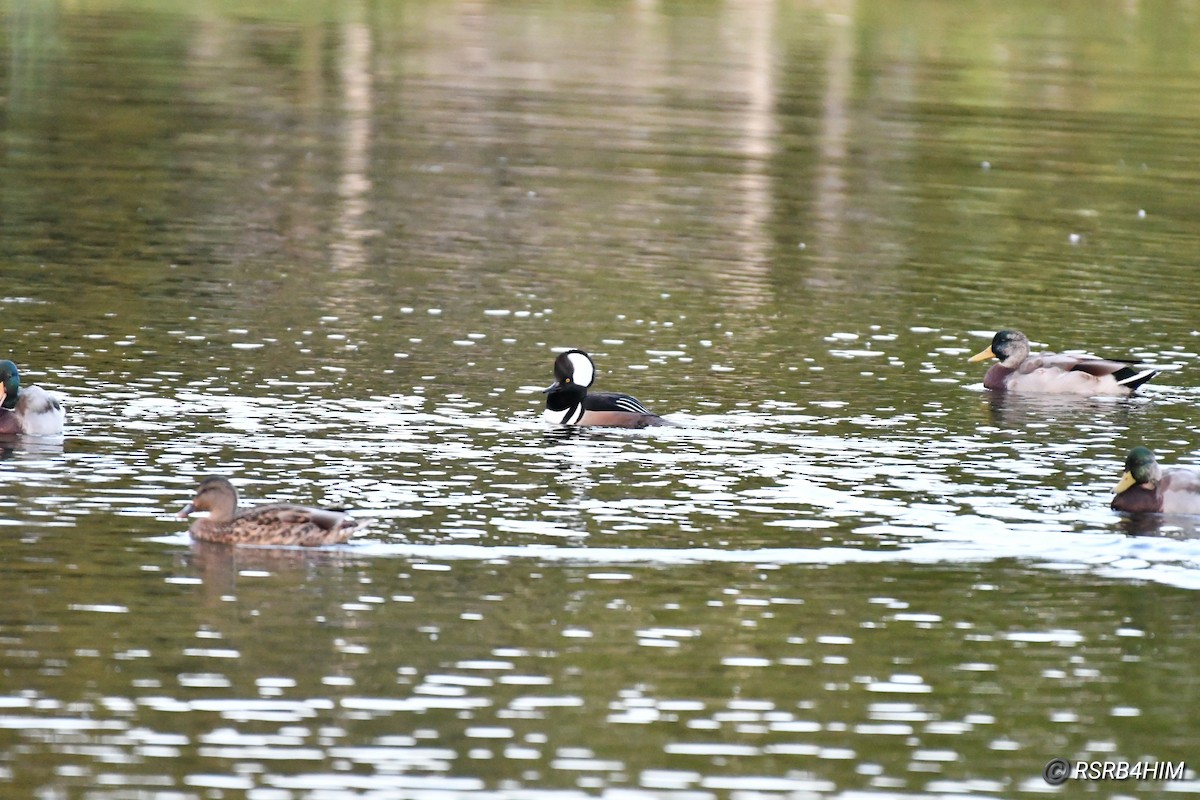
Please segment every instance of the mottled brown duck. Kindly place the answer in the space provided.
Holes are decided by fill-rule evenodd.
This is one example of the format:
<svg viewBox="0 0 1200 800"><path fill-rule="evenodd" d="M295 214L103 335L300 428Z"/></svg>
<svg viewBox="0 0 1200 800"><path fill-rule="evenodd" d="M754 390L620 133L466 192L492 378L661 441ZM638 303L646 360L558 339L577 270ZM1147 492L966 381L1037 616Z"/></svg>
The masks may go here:
<svg viewBox="0 0 1200 800"><path fill-rule="evenodd" d="M206 478L201 482L193 500L179 512L178 517L185 518L195 512L208 512L208 516L195 519L189 529L191 536L197 540L230 544L265 545L319 546L345 543L361 524L344 512L289 504L271 504L239 509L237 490L227 478L215 476Z"/></svg>

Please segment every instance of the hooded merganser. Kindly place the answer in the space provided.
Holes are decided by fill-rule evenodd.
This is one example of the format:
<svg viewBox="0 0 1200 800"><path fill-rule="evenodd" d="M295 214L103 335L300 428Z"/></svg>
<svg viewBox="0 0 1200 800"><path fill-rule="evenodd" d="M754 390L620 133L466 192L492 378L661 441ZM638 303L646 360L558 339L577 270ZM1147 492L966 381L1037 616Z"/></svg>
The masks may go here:
<svg viewBox="0 0 1200 800"><path fill-rule="evenodd" d="M545 418L559 424L571 425L640 428L651 426L668 426L672 423L650 412L636 399L626 394L605 392L588 393L588 389L594 382L596 373L594 363L587 353L577 348L559 354L554 363L555 382L543 391L547 396Z"/></svg>
<svg viewBox="0 0 1200 800"><path fill-rule="evenodd" d="M0 434L11 434L18 433L52 435L62 434L65 412L57 398L36 385L21 387L18 369L12 361L0 360Z"/></svg>
<svg viewBox="0 0 1200 800"><path fill-rule="evenodd" d="M1143 446L1132 448L1126 459L1124 474L1114 490L1115 495L1111 503L1111 509L1128 512L1155 512L1173 514L1200 514L1200 471L1186 468L1160 469L1153 452Z"/></svg>
<svg viewBox="0 0 1200 800"><path fill-rule="evenodd" d="M1055 393L1059 394L1128 396L1158 373L1134 360L1114 360L1082 355L1047 353L1031 354L1029 340L1023 333L1013 330L1002 330L995 334L990 347L970 358L971 363L995 356L1000 362L991 366L984 378L984 388L995 391Z"/></svg>
<svg viewBox="0 0 1200 800"><path fill-rule="evenodd" d="M361 524L344 512L289 504L272 504L239 509L237 489L225 477L213 476L204 479L197 489L195 497L176 516L184 518L197 511L209 511L209 517L195 520L189 530L193 539L229 544L318 546L345 543Z"/></svg>

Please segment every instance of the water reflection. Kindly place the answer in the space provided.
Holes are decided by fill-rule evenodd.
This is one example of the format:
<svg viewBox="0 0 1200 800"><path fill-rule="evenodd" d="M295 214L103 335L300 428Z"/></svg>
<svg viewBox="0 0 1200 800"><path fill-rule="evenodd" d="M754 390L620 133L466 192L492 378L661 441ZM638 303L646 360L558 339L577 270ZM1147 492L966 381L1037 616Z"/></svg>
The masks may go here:
<svg viewBox="0 0 1200 800"><path fill-rule="evenodd" d="M1189 540L1200 538L1200 531L1197 518L1184 515L1168 515L1148 513L1121 514L1120 527L1128 536L1159 536L1172 539Z"/></svg>
<svg viewBox="0 0 1200 800"><path fill-rule="evenodd" d="M334 565L348 565L357 555L353 548L338 548L260 547L250 546L232 547L209 542L191 541L181 566L199 574L207 591L219 595L232 594L239 576L269 574L293 571L315 571Z"/></svg>
<svg viewBox="0 0 1200 800"><path fill-rule="evenodd" d="M343 169L337 190L344 205L338 223L340 239L333 247L335 265L340 269L362 265L367 260L362 240L372 233L363 227L368 207L368 193L371 187L369 176L369 153L371 138L372 102L370 63L372 41L369 29L363 23L346 23L342 30L344 54L341 60L341 73L345 126L343 137Z"/></svg>

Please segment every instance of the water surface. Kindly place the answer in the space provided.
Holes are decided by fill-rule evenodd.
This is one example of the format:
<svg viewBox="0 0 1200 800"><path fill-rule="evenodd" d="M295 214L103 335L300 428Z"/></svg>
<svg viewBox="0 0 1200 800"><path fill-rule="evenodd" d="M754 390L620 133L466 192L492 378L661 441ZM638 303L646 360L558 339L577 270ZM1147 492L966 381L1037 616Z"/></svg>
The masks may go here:
<svg viewBox="0 0 1200 800"><path fill-rule="evenodd" d="M24 376L69 398L65 437L7 441L0 464L0 782L12 796L113 798L1019 796L1112 787L1049 787L1040 776L1049 758L1185 761L1200 745L1192 717L1200 548L1193 519L1126 520L1106 507L1128 447L1145 442L1168 464L1197 464L1196 164L1200 70L1192 5L863 3L595 4L295 4L278 9L115 1L54 7L10 3L3 18L0 329ZM372 524L356 544L321 552L194 546L174 516L203 474L230 473L246 498L348 506ZM1000 327L1022 328L1041 346L1148 360L1164 372L1129 401L989 397L969 357ZM603 389L628 391L679 425L642 431L558 430L538 418L556 348L592 352ZM1191 781L1119 784L1128 797L1200 791Z"/></svg>

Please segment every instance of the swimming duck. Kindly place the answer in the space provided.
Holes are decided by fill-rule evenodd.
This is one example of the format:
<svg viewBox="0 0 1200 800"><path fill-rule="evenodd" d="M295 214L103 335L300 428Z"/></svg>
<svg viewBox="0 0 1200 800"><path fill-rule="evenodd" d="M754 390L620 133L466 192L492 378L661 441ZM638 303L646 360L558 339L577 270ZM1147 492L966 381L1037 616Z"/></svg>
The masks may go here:
<svg viewBox="0 0 1200 800"><path fill-rule="evenodd" d="M197 511L209 511L209 517L195 520L189 530L192 538L203 541L233 544L319 546L346 542L359 526L358 522L344 512L287 504L272 504L238 510L238 494L232 483L224 477L214 476L202 480L192 501L177 514L182 519Z"/></svg>
<svg viewBox="0 0 1200 800"><path fill-rule="evenodd" d="M1128 396L1156 375L1157 371L1132 360L1112 360L1083 355L1047 353L1031 354L1029 340L1023 333L1013 330L1002 330L995 334L990 347L970 358L970 363L994 357L1000 362L991 366L984 377L984 388L995 391L1055 393L1059 394Z"/></svg>
<svg viewBox="0 0 1200 800"><path fill-rule="evenodd" d="M543 391L547 396L544 417L553 422L566 425L641 428L651 426L668 426L672 423L652 413L636 399L626 394L606 392L589 393L588 389L594 382L596 373L594 363L587 353L577 348L561 353L556 359L553 366L555 382Z"/></svg>
<svg viewBox="0 0 1200 800"><path fill-rule="evenodd" d="M62 405L57 398L36 385L21 387L18 369L12 361L0 359L0 434L24 433L29 434L54 435L62 433L65 415Z"/></svg>
<svg viewBox="0 0 1200 800"><path fill-rule="evenodd" d="M1111 503L1111 509L1128 512L1156 512L1172 514L1200 514L1200 470L1184 468L1161 469L1152 451L1142 445L1130 450L1125 462L1125 472L1114 490L1115 495Z"/></svg>

